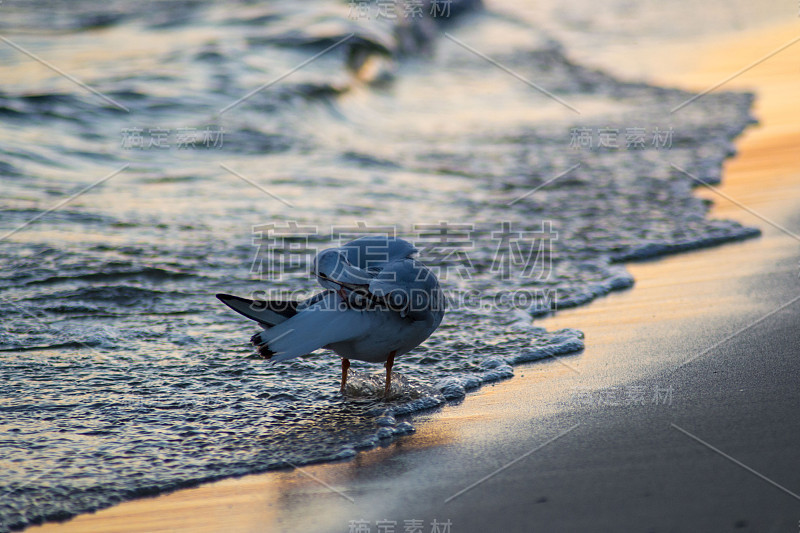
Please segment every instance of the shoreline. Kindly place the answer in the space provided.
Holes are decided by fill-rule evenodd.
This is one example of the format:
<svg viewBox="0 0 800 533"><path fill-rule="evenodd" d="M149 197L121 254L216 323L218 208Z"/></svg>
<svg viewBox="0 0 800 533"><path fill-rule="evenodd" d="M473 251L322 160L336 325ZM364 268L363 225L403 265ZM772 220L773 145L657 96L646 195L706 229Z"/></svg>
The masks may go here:
<svg viewBox="0 0 800 533"><path fill-rule="evenodd" d="M741 205L796 233L799 220L790 220L800 186L795 154L800 142L800 110L796 101L798 83L791 78L798 50L789 50L725 85L723 89L744 88L751 82L758 93L754 114L762 121L737 139L738 155L725 163L721 190L730 200L709 190L695 192L716 202L708 216L731 218L763 229L762 238L626 265L637 281L633 290L617 292L576 309L565 310L535 323L551 330L572 326L585 332L588 346L581 354L516 367L514 379L483 387L464 402L416 418L417 433L381 448L359 453L353 460L230 479L123 504L59 524L47 524L26 531L282 530L305 531L347 530L350 520L396 520L398 531L408 519L453 521L453 531L477 531L484 527L516 529L523 520L537 518L550 529L695 529L699 525L715 530L740 528L762 530L776 526L746 514L757 503L780 515L779 525L797 526L800 504L774 488L750 495L752 503L738 502L735 487L761 491L763 482L718 458L669 425L702 428L716 408L724 412L725 401L733 402L753 431L750 440L735 441L729 419L703 429L707 439L767 476L781 475L780 484L800 492L798 474L768 468L752 454L760 428L775 446L765 454L788 469L795 454L787 446L800 431L794 421L785 436L766 424L797 410L797 398L788 393L782 400L770 397L770 388L791 385L793 347L776 338L770 367L754 369L731 343L675 371L676 366L758 317L765 315L798 292L796 241ZM721 39L695 68L705 74L670 72L653 81L704 89L742 67L756 48L774 49L800 31L787 26ZM627 393L634 387L673 387L671 404L613 405L597 396L590 404L574 397L613 389ZM538 450L483 486L443 502L472 483L532 449ZM743 370L762 376L753 380L765 389L748 398L737 396ZM718 497L717 515L702 517L702 501L691 502L701 488ZM786 333L786 314L776 313L777 326L766 319L763 326ZM628 449L613 435L627 431L640 440ZM775 413L758 422L764 412L747 406L759 402L775 407ZM650 469L664 474L664 488L642 474ZM707 480L724 471L728 485L709 485ZM659 496L676 499L685 507L654 503ZM752 353L764 347L736 338ZM785 371L770 382L763 378L776 368ZM631 506L629 516L619 516L627 497ZM725 375L721 382L708 381L713 371ZM693 409L698 398L707 403L702 410ZM536 448L561 434L559 442ZM666 455L666 461L655 460L656 450ZM765 290L762 277L774 280ZM684 517L671 517L678 510L686 510ZM734 509L744 516L728 519ZM680 493L681 483L695 482Z"/></svg>

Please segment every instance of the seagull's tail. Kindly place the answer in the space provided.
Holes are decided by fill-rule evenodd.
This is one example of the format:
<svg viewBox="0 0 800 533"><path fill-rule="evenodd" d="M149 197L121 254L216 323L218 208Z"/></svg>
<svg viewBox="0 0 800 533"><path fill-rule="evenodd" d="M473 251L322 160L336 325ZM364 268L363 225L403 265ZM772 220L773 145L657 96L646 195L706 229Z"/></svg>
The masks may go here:
<svg viewBox="0 0 800 533"><path fill-rule="evenodd" d="M256 321L265 328L273 327L291 318L297 314L297 307L298 303L293 301L274 301L252 300L231 295L225 294L216 294L217 298L223 303L235 311L252 320Z"/></svg>

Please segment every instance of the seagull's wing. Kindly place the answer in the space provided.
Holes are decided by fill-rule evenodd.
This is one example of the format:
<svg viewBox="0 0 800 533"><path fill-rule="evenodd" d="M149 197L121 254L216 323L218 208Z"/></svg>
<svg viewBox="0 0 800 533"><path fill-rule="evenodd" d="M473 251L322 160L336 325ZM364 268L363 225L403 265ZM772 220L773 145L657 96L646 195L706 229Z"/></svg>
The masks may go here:
<svg viewBox="0 0 800 533"><path fill-rule="evenodd" d="M349 285L367 285L374 276L374 273L350 263L341 248L332 248L321 251L315 258L311 270L317 277L320 283L325 287L337 290L342 284Z"/></svg>
<svg viewBox="0 0 800 533"><path fill-rule="evenodd" d="M343 287L368 286L375 276L389 264L409 257L418 251L410 242L394 237L368 236L357 239L337 248L325 249L318 253L313 262L311 269L312 274L316 275L319 282L323 287L338 291Z"/></svg>
<svg viewBox="0 0 800 533"><path fill-rule="evenodd" d="M376 321L374 315L342 307L342 302L334 292L326 292L318 302L299 312L291 318L274 327L259 333L253 337L252 342L259 346L259 352L274 361L283 361L307 354L327 345L360 337L368 333Z"/></svg>
<svg viewBox="0 0 800 533"><path fill-rule="evenodd" d="M298 302L292 301L275 301L253 300L232 295L226 294L217 294L216 297L223 303L238 313L267 327L274 326L283 322L296 315L297 311Z"/></svg>
<svg viewBox="0 0 800 533"><path fill-rule="evenodd" d="M291 318L304 309L322 300L328 291L324 291L304 301L274 300L253 300L227 294L217 294L216 297L223 303L238 313L257 322L266 328L275 326Z"/></svg>

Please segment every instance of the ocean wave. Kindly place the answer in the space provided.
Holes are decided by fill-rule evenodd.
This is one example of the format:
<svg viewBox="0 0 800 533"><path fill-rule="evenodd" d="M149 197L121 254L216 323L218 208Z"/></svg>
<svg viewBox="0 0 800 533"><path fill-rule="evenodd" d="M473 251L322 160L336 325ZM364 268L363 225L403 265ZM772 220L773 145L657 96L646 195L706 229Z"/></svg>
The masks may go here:
<svg viewBox="0 0 800 533"><path fill-rule="evenodd" d="M53 284L78 281L95 282L106 282L130 280L139 280L160 281L186 278L195 275L191 273L155 267L138 267L128 270L120 270L114 271L112 267L99 272L95 272L77 273L73 275L56 275L30 281L26 284L31 285Z"/></svg>

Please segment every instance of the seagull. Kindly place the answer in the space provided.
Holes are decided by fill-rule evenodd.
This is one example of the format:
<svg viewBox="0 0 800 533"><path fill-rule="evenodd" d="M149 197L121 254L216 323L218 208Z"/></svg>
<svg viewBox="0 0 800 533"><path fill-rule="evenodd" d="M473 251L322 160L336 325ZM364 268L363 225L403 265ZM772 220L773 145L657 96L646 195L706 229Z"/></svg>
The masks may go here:
<svg viewBox="0 0 800 533"><path fill-rule="evenodd" d="M340 247L323 250L315 257L310 272L325 290L303 301L253 300L226 294L216 294L217 298L233 310L258 323L264 330L254 335L250 340L261 356L274 362L286 361L322 348L330 349L342 358L341 394L344 394L351 359L374 363L384 363L386 374L384 397L388 399L391 383L391 371L395 358L412 350L426 340L439 327L445 312L445 299L434 273L412 255L419 251L409 242L395 237L369 236L356 239Z"/></svg>

